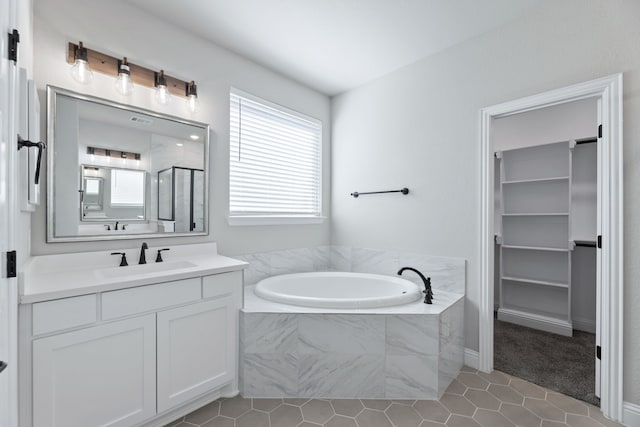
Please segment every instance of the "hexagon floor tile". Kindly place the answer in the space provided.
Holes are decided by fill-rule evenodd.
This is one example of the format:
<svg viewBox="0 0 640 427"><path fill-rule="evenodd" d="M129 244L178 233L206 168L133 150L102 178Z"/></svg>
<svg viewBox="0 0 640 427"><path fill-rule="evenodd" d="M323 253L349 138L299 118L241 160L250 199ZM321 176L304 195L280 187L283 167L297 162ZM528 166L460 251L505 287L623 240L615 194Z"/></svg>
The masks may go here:
<svg viewBox="0 0 640 427"><path fill-rule="evenodd" d="M582 426L607 427L620 425L605 419L597 407L497 371L490 374L479 373L466 365L440 401L433 401L349 399L245 399L240 396L229 399L220 399L166 425L165 427L401 427L457 426L513 427L517 425L548 426Z"/></svg>

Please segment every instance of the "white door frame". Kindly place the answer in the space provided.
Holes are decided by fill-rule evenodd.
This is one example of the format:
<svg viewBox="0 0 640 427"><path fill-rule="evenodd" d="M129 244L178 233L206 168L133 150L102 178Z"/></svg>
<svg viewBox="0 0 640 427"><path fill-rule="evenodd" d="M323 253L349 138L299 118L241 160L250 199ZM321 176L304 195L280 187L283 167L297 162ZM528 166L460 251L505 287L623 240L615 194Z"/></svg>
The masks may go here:
<svg viewBox="0 0 640 427"><path fill-rule="evenodd" d="M602 242L600 272L601 280L601 409L604 415L616 421L622 421L623 415L623 217L623 160L622 73L613 75L482 109L480 113L481 143L481 164L480 261L479 352L479 369L485 372L493 371L494 323L494 154L491 139L491 127L493 119L519 113L588 98L601 100L603 134L598 143L602 145L602 177L598 191L601 198Z"/></svg>
<svg viewBox="0 0 640 427"><path fill-rule="evenodd" d="M8 59L8 41L7 34L17 27L17 2L13 0L0 0L0 37L4 38L0 45L0 193L0 263L6 262L6 252L15 248L16 236L15 226L16 222L16 199L17 131L17 65ZM0 382L0 427L12 427L18 425L18 371L17 330L18 286L17 279L7 277L4 265L0 270L0 341L0 356L8 365L1 375Z"/></svg>

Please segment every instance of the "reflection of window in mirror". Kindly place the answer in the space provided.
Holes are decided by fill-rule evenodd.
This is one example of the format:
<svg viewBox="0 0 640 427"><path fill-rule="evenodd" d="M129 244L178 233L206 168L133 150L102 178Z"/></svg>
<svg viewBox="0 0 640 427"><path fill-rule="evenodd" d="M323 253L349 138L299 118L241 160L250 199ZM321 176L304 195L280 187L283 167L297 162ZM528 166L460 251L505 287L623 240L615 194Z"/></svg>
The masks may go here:
<svg viewBox="0 0 640 427"><path fill-rule="evenodd" d="M88 195L97 195L99 194L100 186L100 181L97 179L87 179L86 182L85 194Z"/></svg>
<svg viewBox="0 0 640 427"><path fill-rule="evenodd" d="M116 169L111 169L111 206L144 206L144 179L145 171L140 171Z"/></svg>

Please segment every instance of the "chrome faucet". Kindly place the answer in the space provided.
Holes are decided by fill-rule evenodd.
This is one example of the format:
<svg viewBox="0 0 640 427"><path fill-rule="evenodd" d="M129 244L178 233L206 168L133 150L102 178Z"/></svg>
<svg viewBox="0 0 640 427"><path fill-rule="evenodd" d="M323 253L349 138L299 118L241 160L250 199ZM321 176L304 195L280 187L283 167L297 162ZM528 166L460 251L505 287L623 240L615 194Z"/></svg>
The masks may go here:
<svg viewBox="0 0 640 427"><path fill-rule="evenodd" d="M422 279L425 289L426 290L422 291L425 295L424 302L426 304L432 304L433 294L431 287L431 278L426 278L421 272L414 268L410 267L404 267L399 270L397 274L400 275L406 270L409 270L415 272Z"/></svg>
<svg viewBox="0 0 640 427"><path fill-rule="evenodd" d="M141 250L139 260L139 264L144 264L148 263L146 261L145 250L148 249L148 246L146 242L143 242L141 248Z"/></svg>

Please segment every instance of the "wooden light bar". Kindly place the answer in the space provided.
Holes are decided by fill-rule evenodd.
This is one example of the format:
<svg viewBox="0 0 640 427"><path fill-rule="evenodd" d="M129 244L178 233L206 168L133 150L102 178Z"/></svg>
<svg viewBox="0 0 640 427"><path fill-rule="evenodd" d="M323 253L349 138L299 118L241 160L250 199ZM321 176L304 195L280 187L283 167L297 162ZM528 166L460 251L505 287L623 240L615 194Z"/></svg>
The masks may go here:
<svg viewBox="0 0 640 427"><path fill-rule="evenodd" d="M122 58L117 58L85 47L87 54L87 61L92 70L116 78L118 77L118 65ZM155 88L155 77L158 72L128 62L130 70L130 77L134 84L144 86L151 88ZM188 82L164 74L169 92L174 95L186 97L187 93ZM69 42L67 60L68 64L74 64L75 60L75 53L78 48L77 44Z"/></svg>

